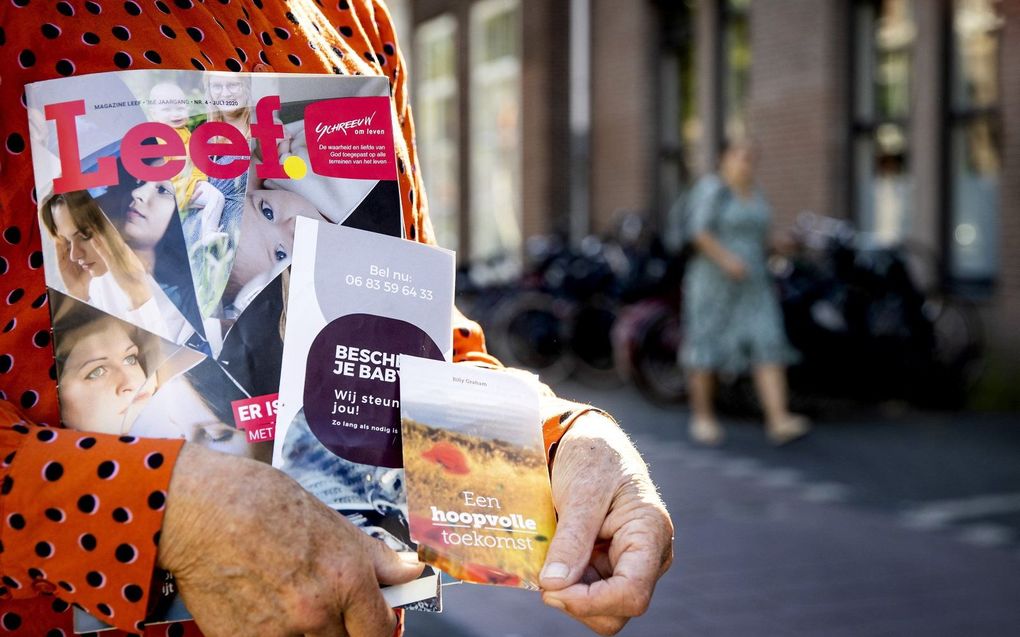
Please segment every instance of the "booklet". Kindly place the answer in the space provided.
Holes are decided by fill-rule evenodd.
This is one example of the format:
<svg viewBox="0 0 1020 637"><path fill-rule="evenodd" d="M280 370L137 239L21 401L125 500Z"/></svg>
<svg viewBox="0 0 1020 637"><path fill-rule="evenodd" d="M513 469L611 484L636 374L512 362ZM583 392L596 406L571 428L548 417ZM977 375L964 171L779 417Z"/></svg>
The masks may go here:
<svg viewBox="0 0 1020 637"><path fill-rule="evenodd" d="M388 79L381 77L345 77L299 74L255 74L152 70L115 72L57 79L28 85L26 93L45 274L53 320L61 416L65 425L80 430L159 437L179 437L220 450L271 461L285 326L284 307L289 284L295 219L308 218L403 238ZM164 585L169 603L173 581Z"/></svg>
<svg viewBox="0 0 1020 637"><path fill-rule="evenodd" d="M295 233L295 253L287 308L288 328L285 340L273 464L356 525L397 551L415 551L408 529L400 424L399 356L404 353L439 361L452 358L452 322L455 258L449 250L299 218ZM382 591L393 606L426 600L413 608L439 610L439 579L434 571L428 568L419 581Z"/></svg>
<svg viewBox="0 0 1020 637"><path fill-rule="evenodd" d="M402 355L399 360L403 448L412 539L417 543L420 559L465 582L517 587L539 590L539 576L555 529L556 519L542 433L538 390L521 377L498 370L489 370Z"/></svg>

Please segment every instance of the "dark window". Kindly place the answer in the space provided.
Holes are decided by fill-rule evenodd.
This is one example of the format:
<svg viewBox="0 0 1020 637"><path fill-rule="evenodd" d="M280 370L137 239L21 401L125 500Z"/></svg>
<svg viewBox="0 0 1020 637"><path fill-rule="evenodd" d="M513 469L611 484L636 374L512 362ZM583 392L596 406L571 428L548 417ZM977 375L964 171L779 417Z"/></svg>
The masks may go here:
<svg viewBox="0 0 1020 637"><path fill-rule="evenodd" d="M749 14L750 0L725 0L721 3L722 13L721 25L722 33L721 43L722 49L721 92L724 117L721 131L723 139L738 139L747 135L747 107L750 89L751 59L752 61Z"/></svg>
<svg viewBox="0 0 1020 637"><path fill-rule="evenodd" d="M1003 22L1001 4L998 0L952 0L948 44L949 61L947 94L946 141L948 186L947 219L948 277L955 286L988 286L997 275L999 258L998 223L1000 211L1001 153L1002 144L1000 80L1001 72L1000 54Z"/></svg>
<svg viewBox="0 0 1020 637"><path fill-rule="evenodd" d="M881 243L896 243L908 236L913 212L909 157L912 69L916 32L912 0L867 0L855 2L853 15L852 132L852 199L854 216L859 227Z"/></svg>
<svg viewBox="0 0 1020 637"><path fill-rule="evenodd" d="M698 172L698 162L702 148L702 123L698 110L696 50L697 0L687 0L680 2L661 2L660 9L661 41L659 63L660 80L658 84L659 114L659 154L660 210L667 210L679 193L688 187Z"/></svg>

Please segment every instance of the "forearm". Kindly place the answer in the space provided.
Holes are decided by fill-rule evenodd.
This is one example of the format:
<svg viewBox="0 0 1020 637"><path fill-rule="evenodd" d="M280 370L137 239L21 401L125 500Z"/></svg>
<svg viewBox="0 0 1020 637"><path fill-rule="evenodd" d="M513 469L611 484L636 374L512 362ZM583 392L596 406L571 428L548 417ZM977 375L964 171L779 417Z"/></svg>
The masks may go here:
<svg viewBox="0 0 1020 637"><path fill-rule="evenodd" d="M157 562L160 567L172 572L193 567L192 561L201 553L189 547L189 542L204 542L204 538L233 531L244 532L239 527L257 528L260 511L252 511L245 493L250 489L258 489L281 478L277 471L266 464L240 457L226 455L195 444L185 443L180 452L168 489L167 504ZM292 491L286 500L273 501L269 510L286 510L294 505ZM270 496L278 495L278 491L271 491Z"/></svg>

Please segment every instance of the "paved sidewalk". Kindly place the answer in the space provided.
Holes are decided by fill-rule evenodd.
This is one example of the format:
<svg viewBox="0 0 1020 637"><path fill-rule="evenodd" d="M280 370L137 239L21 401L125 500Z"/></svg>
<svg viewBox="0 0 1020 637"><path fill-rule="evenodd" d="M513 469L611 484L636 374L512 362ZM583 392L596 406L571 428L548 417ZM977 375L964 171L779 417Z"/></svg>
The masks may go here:
<svg viewBox="0 0 1020 637"><path fill-rule="evenodd" d="M834 454L831 441L854 438L852 425L822 424L811 439L782 450L769 450L759 438L760 432L746 425L732 427L733 441L721 450L693 449L683 437L684 410L649 406L628 390L595 392L570 385L560 391L579 398L596 396L620 418L646 457L678 528L675 566L660 583L648 614L629 623L621 635L692 636L773 636L1014 635L1020 623L1020 554L1014 542L975 543L942 528L908 523L903 509L870 494L876 483L867 463L855 474L851 464L836 471L840 481L825 474L825 466L811 467L816 455ZM572 636L591 635L584 627L541 605L535 593L459 584L446 590L447 612L432 618L413 613L408 620L410 636L489 637ZM898 436L916 436L919 432L897 428L872 440L868 428L857 434L858 446L840 443L862 458L869 447L879 458ZM895 454L891 459L903 469L904 493L920 494L923 490L908 483L927 481ZM993 488L1020 487L1011 474L985 470ZM968 506L1007 506L1013 501L1007 496ZM950 436L947 449L926 448L928 455L960 446ZM1008 446L996 453L1016 452Z"/></svg>

